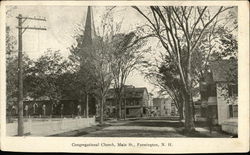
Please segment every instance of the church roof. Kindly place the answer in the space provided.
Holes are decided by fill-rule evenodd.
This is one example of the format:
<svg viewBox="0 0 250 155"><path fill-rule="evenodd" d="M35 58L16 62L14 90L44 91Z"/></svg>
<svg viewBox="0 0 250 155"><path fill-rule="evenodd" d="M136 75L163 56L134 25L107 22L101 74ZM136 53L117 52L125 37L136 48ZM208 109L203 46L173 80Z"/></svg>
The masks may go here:
<svg viewBox="0 0 250 155"><path fill-rule="evenodd" d="M91 6L88 6L87 11L86 21L85 21L83 41L83 46L87 46L92 45L93 40L96 36L95 28L94 26L94 22L92 8Z"/></svg>

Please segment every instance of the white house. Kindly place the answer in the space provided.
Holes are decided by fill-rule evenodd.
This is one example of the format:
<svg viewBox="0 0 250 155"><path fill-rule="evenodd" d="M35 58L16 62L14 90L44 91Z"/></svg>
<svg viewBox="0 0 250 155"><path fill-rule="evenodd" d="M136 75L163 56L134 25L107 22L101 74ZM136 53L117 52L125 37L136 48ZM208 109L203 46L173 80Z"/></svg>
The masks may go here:
<svg viewBox="0 0 250 155"><path fill-rule="evenodd" d="M215 81L216 89L216 94L218 117L218 124L221 125L223 131L234 134L238 134L238 95L237 74L237 61L233 59L229 59L231 60L225 60L215 61L211 62L211 70L214 83Z"/></svg>
<svg viewBox="0 0 250 155"><path fill-rule="evenodd" d="M172 101L172 99L168 98L153 98L153 105L156 116L173 116L177 115L177 110L175 106Z"/></svg>

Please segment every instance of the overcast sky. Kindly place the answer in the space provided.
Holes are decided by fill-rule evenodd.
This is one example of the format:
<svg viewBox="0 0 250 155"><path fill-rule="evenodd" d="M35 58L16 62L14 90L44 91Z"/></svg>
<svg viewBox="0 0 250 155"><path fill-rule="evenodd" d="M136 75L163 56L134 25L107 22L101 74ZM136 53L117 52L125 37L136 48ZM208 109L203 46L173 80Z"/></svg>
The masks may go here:
<svg viewBox="0 0 250 155"><path fill-rule="evenodd" d="M75 43L74 36L79 25L84 25L87 11L87 7L75 6L21 6L15 7L11 6L10 8L12 8L7 17L6 21L8 26L10 26L12 32L14 36L17 36L17 21L16 16L21 13L23 16L38 17L44 17L48 20L46 22L40 21L33 21L29 20L25 21L24 26L46 27L48 29L45 31L40 31L28 30L24 32L23 39L23 50L31 59L36 59L43 54L46 49L50 48L53 50L60 50L62 54L66 57L70 54L68 49L71 45ZM123 20L121 32L128 32L135 29L138 25L145 24L145 19L133 9L130 7L119 7L114 10L114 20L119 21ZM142 75L137 71L133 71L127 80L127 84L136 86L137 87L147 87L149 92L156 94L157 89L154 88L154 86L145 80L143 75ZM93 12L94 24L97 31L98 31L100 23L102 16L107 9L104 7L93 7ZM160 49L155 49L156 51Z"/></svg>
<svg viewBox="0 0 250 155"><path fill-rule="evenodd" d="M28 30L24 32L23 39L23 50L30 58L35 59L42 55L45 51L49 48L53 50L59 50L66 58L70 53L68 48L75 43L74 35L76 34L79 27L84 27L85 22L86 18L87 6L37 6L14 6L8 7L9 12L7 16L6 23L11 29L13 36L17 36L17 21L16 16L21 13L23 16L38 17L44 17L48 20L46 22L40 21L33 21L29 20L25 21L24 26L46 27L48 29L45 31L40 31ZM127 33L134 30L138 26L144 25L146 21L138 12L130 7L117 7L112 10L114 19L114 23L122 21L121 33ZM139 71L134 71L128 78L126 84L133 85L137 87L147 87L149 92L156 94L157 88L154 88L154 86L145 80L143 75L140 74ZM93 11L93 16L95 28L97 32L100 28L102 16L106 11L107 7L97 6L99 7L92 7ZM153 60L158 54L164 50L161 46L157 46L158 39L153 39L147 44L152 47L151 53L146 54L146 57ZM210 10L213 14L215 10L219 7L211 7ZM237 10L235 7L234 11L237 15ZM224 18L223 14L220 18Z"/></svg>

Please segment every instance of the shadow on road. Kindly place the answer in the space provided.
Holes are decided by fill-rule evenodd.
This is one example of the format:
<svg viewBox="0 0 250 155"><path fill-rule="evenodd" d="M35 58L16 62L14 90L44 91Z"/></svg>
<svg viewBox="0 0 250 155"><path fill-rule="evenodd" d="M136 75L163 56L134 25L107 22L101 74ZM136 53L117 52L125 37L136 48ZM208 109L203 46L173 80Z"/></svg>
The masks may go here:
<svg viewBox="0 0 250 155"><path fill-rule="evenodd" d="M182 122L174 121L132 121L134 122L129 122L123 125L124 126L142 126L157 127L172 127L176 128L183 127L183 123Z"/></svg>

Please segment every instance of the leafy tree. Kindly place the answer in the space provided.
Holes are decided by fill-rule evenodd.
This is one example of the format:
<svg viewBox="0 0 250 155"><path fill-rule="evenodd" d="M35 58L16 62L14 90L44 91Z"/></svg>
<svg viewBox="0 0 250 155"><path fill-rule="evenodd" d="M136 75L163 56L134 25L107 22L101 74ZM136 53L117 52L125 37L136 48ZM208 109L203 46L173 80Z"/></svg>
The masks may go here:
<svg viewBox="0 0 250 155"><path fill-rule="evenodd" d="M7 103L14 98L17 98L17 57L12 53L16 53L17 52L14 48L16 44L15 38L14 37L10 35L10 28L8 27L6 27L6 85L7 91L6 89L7 95L6 93L7 99Z"/></svg>
<svg viewBox="0 0 250 155"><path fill-rule="evenodd" d="M7 104L17 100L18 90L18 66L18 61L16 45L16 38L11 34L11 30L9 26L6 26L6 92ZM25 80L26 76L26 75L29 69L33 64L33 61L26 55L24 55L23 57L23 61L24 73L23 75ZM27 91L24 91L24 96L26 96L27 95Z"/></svg>
<svg viewBox="0 0 250 155"><path fill-rule="evenodd" d="M160 88L159 93L162 95L168 95L173 101L180 115L180 120L184 119L183 118L183 99L183 87L179 77L178 70L174 63L171 60L169 56L165 56L161 55L163 56L160 60L158 59L152 62L153 61L144 61L142 64L142 68L143 66L142 72L145 76L146 79L152 84L159 88ZM158 64L154 62L162 62Z"/></svg>
<svg viewBox="0 0 250 155"><path fill-rule="evenodd" d="M85 93L87 97L89 93L94 94L96 98L99 103L100 117L100 122L103 123L103 111L105 102L105 98L108 90L111 84L113 78L110 67L111 65L110 59L111 43L109 39L110 35L107 34L107 27L102 23L102 32L100 32L99 36L96 35L94 30L89 24L91 23L90 12L89 12L86 21L85 30L80 30L76 36L77 45L71 47L71 51L72 55L69 57L79 66L77 70L79 84L81 87L79 90L81 94ZM88 7L88 11L90 11L89 9Z"/></svg>
<svg viewBox="0 0 250 155"><path fill-rule="evenodd" d="M54 52L50 49L48 49L45 53L45 54L40 57L35 61L33 66L28 69L26 75L27 77L24 79L25 85L24 89L29 93L29 97L31 97L35 99L46 96L49 97L50 100L54 102L59 100L62 99L62 92L66 89L65 84L63 79L65 78L68 73L71 65L68 61L63 58L59 51L54 51ZM67 83L70 81L66 81Z"/></svg>
<svg viewBox="0 0 250 155"><path fill-rule="evenodd" d="M101 125L103 123L104 115L104 107L106 99L105 99L109 88L113 79L110 66L111 66L111 62L109 61L110 55L109 50L110 52L110 42L103 37L98 37L93 40L93 46L87 47L89 46L82 47L81 49L83 53L84 57L82 57L80 62L84 62L81 64L86 64L84 67L80 68L79 75L86 75L87 73L87 76L81 76L82 80L82 84L86 87L83 88L90 88L92 93L94 94L99 104L98 104L100 112L100 121Z"/></svg>
<svg viewBox="0 0 250 155"><path fill-rule="evenodd" d="M90 58L93 51L91 48L85 45L84 46L83 40L84 42L83 38L84 36L80 33L84 32L82 30L75 36L77 44L74 46L72 45L70 49L71 55L68 57L75 66L75 74L76 78L75 80L77 84L75 86L76 94L78 94L77 97L82 105L84 102L84 97L85 95L86 103L86 115L88 118L88 106L89 102L88 97L91 93L92 95L95 88L95 81L93 77L93 71L91 68L91 64L88 62L90 61L89 58Z"/></svg>

